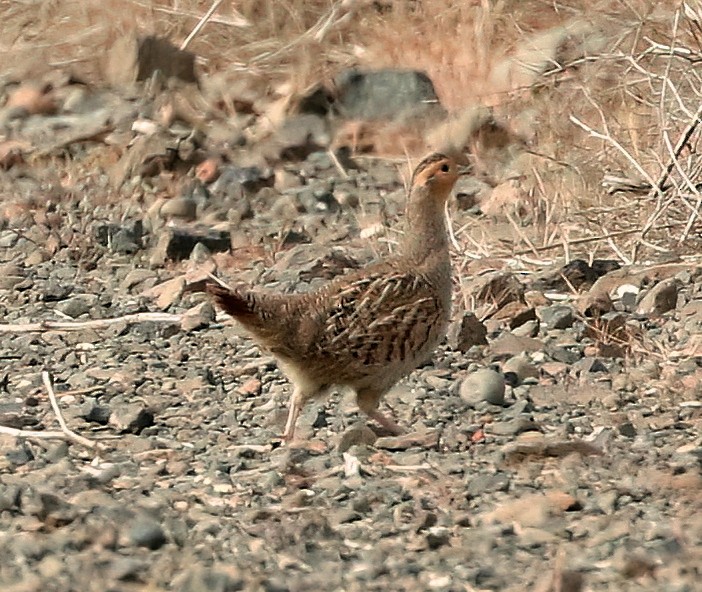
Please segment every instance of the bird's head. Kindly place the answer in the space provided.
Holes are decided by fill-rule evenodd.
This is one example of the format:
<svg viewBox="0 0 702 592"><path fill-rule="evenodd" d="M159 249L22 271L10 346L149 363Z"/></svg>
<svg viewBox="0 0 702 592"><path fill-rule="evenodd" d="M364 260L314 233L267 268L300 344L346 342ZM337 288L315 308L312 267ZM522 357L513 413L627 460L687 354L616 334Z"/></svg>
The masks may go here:
<svg viewBox="0 0 702 592"><path fill-rule="evenodd" d="M421 193L443 203L447 200L459 176L462 172L454 158L441 153L433 153L421 161L413 173L411 184L411 193Z"/></svg>

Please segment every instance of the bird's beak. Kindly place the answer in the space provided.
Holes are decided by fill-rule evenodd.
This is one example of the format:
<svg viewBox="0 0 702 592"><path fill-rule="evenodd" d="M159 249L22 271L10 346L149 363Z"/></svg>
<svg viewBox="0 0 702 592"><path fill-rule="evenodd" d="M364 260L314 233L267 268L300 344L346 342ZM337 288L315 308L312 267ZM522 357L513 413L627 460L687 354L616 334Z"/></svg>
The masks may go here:
<svg viewBox="0 0 702 592"><path fill-rule="evenodd" d="M459 165L457 168L457 172L459 176L464 176L469 175L473 173L473 169L472 165Z"/></svg>

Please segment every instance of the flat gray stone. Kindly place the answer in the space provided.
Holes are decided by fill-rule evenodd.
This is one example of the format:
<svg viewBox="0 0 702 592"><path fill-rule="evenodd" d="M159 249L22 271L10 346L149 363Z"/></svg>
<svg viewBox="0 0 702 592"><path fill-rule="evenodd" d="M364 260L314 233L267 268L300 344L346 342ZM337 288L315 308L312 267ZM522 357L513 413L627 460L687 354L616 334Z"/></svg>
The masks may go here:
<svg viewBox="0 0 702 592"><path fill-rule="evenodd" d="M343 116L352 119L394 119L409 112L426 112L440 108L440 103L432 82L427 75L422 72L411 70L386 69L374 71L350 70L342 72L334 81L339 96L337 105Z"/></svg>
<svg viewBox="0 0 702 592"><path fill-rule="evenodd" d="M494 405L503 405L505 401L504 397L505 391L505 381L503 376L499 373L490 369L482 369L469 375L462 381L460 388L460 395L463 400L470 405L474 405L480 402L485 401Z"/></svg>

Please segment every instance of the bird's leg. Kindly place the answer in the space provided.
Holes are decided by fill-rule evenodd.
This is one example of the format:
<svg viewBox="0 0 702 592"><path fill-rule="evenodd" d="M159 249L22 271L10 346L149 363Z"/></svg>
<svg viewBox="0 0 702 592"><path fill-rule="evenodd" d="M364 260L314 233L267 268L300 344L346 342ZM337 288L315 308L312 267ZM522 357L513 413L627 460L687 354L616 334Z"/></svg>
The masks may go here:
<svg viewBox="0 0 702 592"><path fill-rule="evenodd" d="M384 392L371 389L357 390L357 403L359 407L367 416L375 421L383 427L387 431L394 435L399 435L403 433L403 429L392 419L378 410L378 406L381 398Z"/></svg>
<svg viewBox="0 0 702 592"><path fill-rule="evenodd" d="M291 399L285 428L282 437L282 439L289 443L293 440L296 424L303 406L305 397L304 397L303 392L299 387L295 386Z"/></svg>

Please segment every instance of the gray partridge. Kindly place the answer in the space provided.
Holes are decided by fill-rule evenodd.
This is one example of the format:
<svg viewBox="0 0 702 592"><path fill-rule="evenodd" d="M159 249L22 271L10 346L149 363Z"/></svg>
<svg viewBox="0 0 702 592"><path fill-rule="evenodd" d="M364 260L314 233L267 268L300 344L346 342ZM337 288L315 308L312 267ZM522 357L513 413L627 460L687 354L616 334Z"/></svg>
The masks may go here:
<svg viewBox="0 0 702 592"><path fill-rule="evenodd" d="M414 171L407 201L405 231L397 253L386 259L334 279L320 288L306 293L284 294L253 290L242 285L230 289L208 282L207 290L221 308L236 319L261 347L274 355L280 368L292 383L294 388L283 438L291 441L302 408L307 402L324 396L334 387L350 387L355 391L359 408L391 433L402 433L396 423L377 410L381 397L399 380L427 360L446 333L451 307L451 267L444 207L459 175L457 163L450 156L434 153L423 160Z"/></svg>

